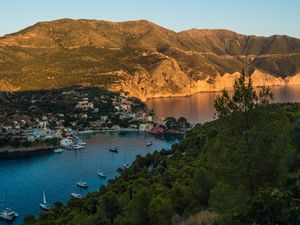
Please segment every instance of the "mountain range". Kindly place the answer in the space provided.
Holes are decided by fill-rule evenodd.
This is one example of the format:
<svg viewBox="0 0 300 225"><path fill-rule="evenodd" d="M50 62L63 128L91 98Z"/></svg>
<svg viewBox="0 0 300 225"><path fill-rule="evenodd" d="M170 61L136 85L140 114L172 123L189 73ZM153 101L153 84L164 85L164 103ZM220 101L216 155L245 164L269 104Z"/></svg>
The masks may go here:
<svg viewBox="0 0 300 225"><path fill-rule="evenodd" d="M203 91L216 91L232 87L234 79L244 70L248 75L252 75L253 81L256 86L267 85L289 85L300 84L300 39L282 35L277 35L266 37L243 35L228 30L212 29L194 29L178 32L167 29L145 20L121 22L115 22L95 20L84 20L63 19L47 22L40 22L16 33L6 35L0 38L0 91L15 91L49 89L54 89L80 85L85 86L95 86L114 91L124 91L143 100L154 97L181 96Z"/></svg>

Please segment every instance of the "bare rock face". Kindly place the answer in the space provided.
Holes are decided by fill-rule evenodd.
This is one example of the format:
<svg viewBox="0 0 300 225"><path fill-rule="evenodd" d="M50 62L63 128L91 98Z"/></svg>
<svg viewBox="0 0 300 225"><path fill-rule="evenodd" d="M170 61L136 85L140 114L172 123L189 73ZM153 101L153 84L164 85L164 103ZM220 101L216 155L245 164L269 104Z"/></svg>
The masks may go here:
<svg viewBox="0 0 300 225"><path fill-rule="evenodd" d="M20 87L16 87L18 86L13 85L9 82L5 80L0 80L0 91L3 92L12 92L19 91L20 89Z"/></svg>
<svg viewBox="0 0 300 225"><path fill-rule="evenodd" d="M148 71L142 69L136 72L126 81L122 84L121 89L122 89L144 100L148 98L161 97L177 96L181 96L191 94L191 85L194 85L195 81L194 81L185 73L181 70L176 60L171 58L168 58L156 64Z"/></svg>
<svg viewBox="0 0 300 225"><path fill-rule="evenodd" d="M209 79L203 80L195 81L181 71L173 68L175 67L165 67L164 70L155 71L152 75L145 71L137 72L134 77L120 86L118 90L124 90L132 95L137 97L145 101L150 98L163 97L188 96L200 92L214 92L221 91L225 89L232 89L236 79L242 75L239 71L232 74L227 73L222 76L217 75L214 80ZM296 85L300 85L300 73L294 76L283 78L273 76L267 73L261 71L255 70L251 75L254 86L275 86Z"/></svg>
<svg viewBox="0 0 300 225"><path fill-rule="evenodd" d="M193 29L177 33L145 20L137 21L119 22L63 19L49 22L41 22L16 33L0 37L0 91L9 91L51 89L68 87L76 85L91 86L99 86L114 91L122 90L144 100L148 98L190 95L197 92L214 91L219 91L225 88L232 88L235 78L240 76L242 70L252 77L254 85L259 86L289 85L300 84L300 40L292 37L278 35L267 37L248 36L225 30L203 30Z"/></svg>

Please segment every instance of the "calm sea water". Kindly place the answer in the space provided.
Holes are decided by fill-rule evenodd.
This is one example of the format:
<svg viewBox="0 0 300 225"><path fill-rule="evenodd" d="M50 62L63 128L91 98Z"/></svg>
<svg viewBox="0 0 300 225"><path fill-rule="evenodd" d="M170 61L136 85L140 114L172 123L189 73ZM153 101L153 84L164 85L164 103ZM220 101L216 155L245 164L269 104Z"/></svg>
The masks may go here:
<svg viewBox="0 0 300 225"><path fill-rule="evenodd" d="M158 98L147 101L147 106L155 111L157 116L164 117L172 116L177 118L181 116L185 117L189 121L193 123L201 123L209 121L213 119L215 111L213 105L215 98L221 93L198 93L191 96L184 97L166 98ZM274 102L300 102L300 86L296 85L295 86L283 87L271 87L274 95Z"/></svg>
<svg viewBox="0 0 300 225"><path fill-rule="evenodd" d="M88 192L98 190L100 186L105 184L109 178L113 178L118 175L117 168L123 167L123 163L130 164L135 159L136 155L145 155L150 152L164 148L170 148L172 144L179 140L174 137L167 138L163 140L155 138L143 132L107 132L83 138L87 143L85 150L75 151L69 151L67 150L62 153L51 153L40 156L29 157L18 159L4 159L0 160L0 205L2 210L4 203L5 189L7 189L8 205L20 214L19 218L13 224L18 224L22 223L23 217L28 214L32 214L37 215L40 211L39 204L42 200L42 195L43 189L46 193L47 201L51 204L57 201L66 203L70 197L71 192L76 191L80 192L85 195ZM90 187L86 190L80 190L75 185L80 179L89 182ZM105 179L101 179L97 174L99 170L102 170L109 176ZM120 151L117 155L109 151L109 147L118 147ZM152 146L146 148L145 144L150 140L154 143ZM2 220L0 224L5 224Z"/></svg>

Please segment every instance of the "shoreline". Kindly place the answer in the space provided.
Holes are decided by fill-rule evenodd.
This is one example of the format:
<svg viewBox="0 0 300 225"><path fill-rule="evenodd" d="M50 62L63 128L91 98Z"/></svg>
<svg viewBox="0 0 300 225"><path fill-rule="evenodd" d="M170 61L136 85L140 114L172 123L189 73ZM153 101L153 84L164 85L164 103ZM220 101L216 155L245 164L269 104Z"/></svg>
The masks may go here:
<svg viewBox="0 0 300 225"><path fill-rule="evenodd" d="M59 146L47 145L38 145L36 146L15 148L16 147L9 146L1 147L0 150L0 159L4 158L8 158L21 157L30 156L52 152L54 149L58 147ZM118 130L90 130L78 132L75 133L81 136L92 134L107 132L111 132L124 131L128 132L139 131L138 129L128 128L122 128Z"/></svg>
<svg viewBox="0 0 300 225"><path fill-rule="evenodd" d="M156 99L173 98L181 98L190 97L197 94L206 93L221 93L224 89L228 91L231 92L233 89L233 87L225 87L225 88L221 90L215 90L197 91L189 93L176 94L172 94L160 95L149 97L138 97L141 101L145 103ZM266 85L264 86L272 88L277 87L288 87L299 86L300 88L300 82L299 84L295 84L275 85ZM261 85L257 85L259 86L255 86L255 88L259 88L263 86Z"/></svg>
<svg viewBox="0 0 300 225"><path fill-rule="evenodd" d="M32 156L44 154L52 152L58 146L48 145L39 145L35 146L32 146L27 148L25 147L15 148L11 146L6 146L2 148L0 148L0 161L1 159L10 158L15 158ZM92 130L80 131L74 132L79 136L91 135L95 134L109 132L145 132L149 133L151 132L143 131L138 129L132 128L121 128L117 130L112 129L104 130ZM171 131L172 132L167 132L164 134L175 135L181 135L184 133Z"/></svg>
<svg viewBox="0 0 300 225"><path fill-rule="evenodd" d="M82 136L92 134L94 134L108 132L117 132L121 131L132 132L146 132L135 128L122 128L118 129L114 129L100 130L91 130L79 131L75 131L76 134Z"/></svg>
<svg viewBox="0 0 300 225"><path fill-rule="evenodd" d="M31 156L48 153L54 150L55 148L55 146L49 145L45 145L41 146L34 146L26 148L24 147L19 148L15 148L11 146L7 146L2 148L0 148L0 159L5 158L15 158L22 157Z"/></svg>

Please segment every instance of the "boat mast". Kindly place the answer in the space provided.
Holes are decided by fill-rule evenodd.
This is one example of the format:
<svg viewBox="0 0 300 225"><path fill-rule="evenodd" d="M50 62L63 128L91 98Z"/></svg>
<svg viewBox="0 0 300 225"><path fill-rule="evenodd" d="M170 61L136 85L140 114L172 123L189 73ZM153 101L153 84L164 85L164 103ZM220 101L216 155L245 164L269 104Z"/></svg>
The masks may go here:
<svg viewBox="0 0 300 225"><path fill-rule="evenodd" d="M46 200L45 191L43 191L43 203L46 204L47 204Z"/></svg>

